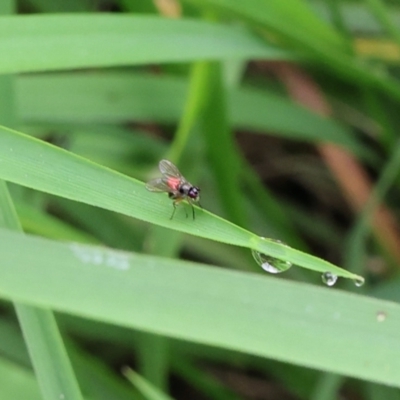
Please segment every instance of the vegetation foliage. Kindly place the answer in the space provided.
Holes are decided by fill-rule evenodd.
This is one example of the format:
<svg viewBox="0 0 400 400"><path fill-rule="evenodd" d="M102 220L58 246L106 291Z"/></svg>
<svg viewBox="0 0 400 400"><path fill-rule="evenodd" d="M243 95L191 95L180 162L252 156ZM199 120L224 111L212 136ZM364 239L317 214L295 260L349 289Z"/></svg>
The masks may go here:
<svg viewBox="0 0 400 400"><path fill-rule="evenodd" d="M11 399L185 399L352 399L400 399L400 321L399 292L400 238L397 223L399 188L400 148L398 138L400 10L394 2L379 0L340 1L316 0L162 0L57 0L7 0L0 3L0 299L0 385L4 398ZM188 180L201 188L201 199L193 220L188 205L182 202L171 220L172 203L168 196L147 191L144 183L158 174L157 165L160 159L172 160ZM288 270L276 276L263 271L275 268Z"/></svg>

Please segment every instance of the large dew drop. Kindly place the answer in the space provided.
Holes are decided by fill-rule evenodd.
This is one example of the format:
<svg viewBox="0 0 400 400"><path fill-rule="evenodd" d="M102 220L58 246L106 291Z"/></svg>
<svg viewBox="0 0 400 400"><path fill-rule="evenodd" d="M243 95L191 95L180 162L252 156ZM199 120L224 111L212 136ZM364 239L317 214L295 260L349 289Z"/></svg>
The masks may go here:
<svg viewBox="0 0 400 400"><path fill-rule="evenodd" d="M354 282L355 286L360 287L364 285L365 281L366 280L362 277L359 277L355 279Z"/></svg>
<svg viewBox="0 0 400 400"><path fill-rule="evenodd" d="M284 272L291 268L292 263L288 261L278 259L264 254L254 250L252 250L253 257L257 263L259 265L267 272L274 274L276 274Z"/></svg>
<svg viewBox="0 0 400 400"><path fill-rule="evenodd" d="M326 272L322 274L322 279L323 283L324 283L328 286L333 286L336 282L338 278L336 275L330 272Z"/></svg>

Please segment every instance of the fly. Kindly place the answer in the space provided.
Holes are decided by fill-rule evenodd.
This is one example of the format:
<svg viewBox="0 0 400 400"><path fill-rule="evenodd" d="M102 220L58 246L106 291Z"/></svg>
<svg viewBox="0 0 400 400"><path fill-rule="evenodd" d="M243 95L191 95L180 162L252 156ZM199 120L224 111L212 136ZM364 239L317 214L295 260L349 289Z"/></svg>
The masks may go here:
<svg viewBox="0 0 400 400"><path fill-rule="evenodd" d="M162 175L160 178L154 179L146 183L146 189L153 192L167 192L170 198L173 199L173 203L174 209L170 219L173 219L176 209L177 204L184 200L188 202L192 209L193 221L195 218L195 213L193 203L198 202L200 198L200 189L187 181L182 175L176 166L168 160L161 160L159 163L159 169Z"/></svg>

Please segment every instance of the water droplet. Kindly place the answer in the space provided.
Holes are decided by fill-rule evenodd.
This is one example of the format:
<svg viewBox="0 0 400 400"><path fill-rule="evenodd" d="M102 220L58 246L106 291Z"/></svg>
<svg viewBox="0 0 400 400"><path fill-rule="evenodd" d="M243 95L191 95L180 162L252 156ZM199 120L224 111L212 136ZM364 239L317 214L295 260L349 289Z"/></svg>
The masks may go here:
<svg viewBox="0 0 400 400"><path fill-rule="evenodd" d="M254 250L252 250L253 257L257 263L259 265L267 272L274 274L281 273L286 271L291 268L292 264L291 262L275 258L264 254Z"/></svg>
<svg viewBox="0 0 400 400"><path fill-rule="evenodd" d="M328 286L333 286L336 282L338 278L337 275L334 274L330 272L326 272L322 274L322 279L323 283L324 283Z"/></svg>
<svg viewBox="0 0 400 400"><path fill-rule="evenodd" d="M357 277L359 278L354 279L354 282L355 286L360 287L364 285L365 281L366 280L362 277Z"/></svg>
<svg viewBox="0 0 400 400"><path fill-rule="evenodd" d="M376 318L378 322L384 322L386 320L387 314L383 311L378 311L376 315Z"/></svg>

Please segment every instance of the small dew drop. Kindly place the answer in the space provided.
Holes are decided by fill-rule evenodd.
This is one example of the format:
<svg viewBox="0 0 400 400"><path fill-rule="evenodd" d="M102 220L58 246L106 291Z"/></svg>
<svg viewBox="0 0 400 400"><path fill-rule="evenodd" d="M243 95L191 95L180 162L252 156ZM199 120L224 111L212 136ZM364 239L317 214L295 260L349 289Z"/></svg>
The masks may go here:
<svg viewBox="0 0 400 400"><path fill-rule="evenodd" d="M253 259L254 258L258 265L260 265L262 269L269 273L276 274L281 273L286 271L292 267L292 263L291 262L275 258L264 254L254 250L252 250Z"/></svg>
<svg viewBox="0 0 400 400"><path fill-rule="evenodd" d="M328 286L332 286L336 283L338 278L337 275L334 274L330 272L326 272L322 274L322 279L323 283L324 283Z"/></svg>
<svg viewBox="0 0 400 400"><path fill-rule="evenodd" d="M362 277L359 277L355 279L354 282L354 283L356 287L360 287L364 285L365 281L366 280Z"/></svg>
<svg viewBox="0 0 400 400"><path fill-rule="evenodd" d="M270 238L269 240L273 241L273 242L287 246L285 243L278 239ZM261 238L264 239L266 238Z"/></svg>
<svg viewBox="0 0 400 400"><path fill-rule="evenodd" d="M387 314L383 311L378 311L376 315L376 318L378 322L384 322L386 320Z"/></svg>

